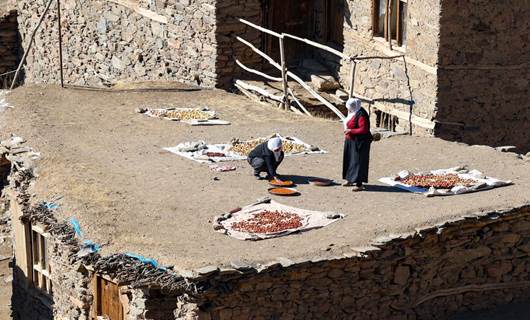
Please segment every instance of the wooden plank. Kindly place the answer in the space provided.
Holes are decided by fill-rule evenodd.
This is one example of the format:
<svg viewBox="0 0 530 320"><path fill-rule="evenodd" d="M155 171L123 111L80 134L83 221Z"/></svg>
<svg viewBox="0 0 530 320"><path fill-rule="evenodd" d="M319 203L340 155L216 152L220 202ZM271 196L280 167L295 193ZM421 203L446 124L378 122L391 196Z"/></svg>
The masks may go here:
<svg viewBox="0 0 530 320"><path fill-rule="evenodd" d="M288 110L289 106L288 95L288 88L286 71L286 67L285 54L283 38L279 38L280 55L281 63L282 80L283 94L284 92L283 101L283 106L284 110Z"/></svg>
<svg viewBox="0 0 530 320"><path fill-rule="evenodd" d="M396 25L396 39L398 46L402 46L402 32L401 27L402 29L400 16L401 14L401 5L400 0L396 0L396 20L397 18Z"/></svg>
<svg viewBox="0 0 530 320"><path fill-rule="evenodd" d="M282 33L283 36L291 38L305 43L318 48L329 52L343 59L349 60L350 58L351 57L345 55L341 52L328 46L303 38L298 37L287 33Z"/></svg>
<svg viewBox="0 0 530 320"><path fill-rule="evenodd" d="M267 91L266 89L255 86L247 83L241 80L236 80L236 85L241 87L244 89L254 91L262 95L275 101L282 102L284 101L282 96L277 96Z"/></svg>
<svg viewBox="0 0 530 320"><path fill-rule="evenodd" d="M310 117L313 117L309 112L303 105L295 95L293 91L290 88L288 89L291 96L297 105L302 109L303 113L304 113Z"/></svg>
<svg viewBox="0 0 530 320"><path fill-rule="evenodd" d="M168 22L168 18L157 13L153 11L143 8L139 6L138 1L130 0L106 0L109 2L124 6L125 7L130 9L143 16L152 20L163 24L167 24Z"/></svg>
<svg viewBox="0 0 530 320"><path fill-rule="evenodd" d="M287 75L297 82L312 95L321 102L334 112L341 120L345 119L345 116L334 106L309 86L300 78L296 75L289 71L288 70Z"/></svg>
<svg viewBox="0 0 530 320"><path fill-rule="evenodd" d="M282 38L282 35L266 28L259 26L248 21L243 19L239 19L239 21L247 25L263 32L276 37L281 38Z"/></svg>
<svg viewBox="0 0 530 320"><path fill-rule="evenodd" d="M429 120L415 115L412 115L408 112L397 110L389 106L383 105L385 104L375 103L374 106L375 108L388 114L393 115L403 120L409 121L413 124L426 129L434 129L435 122Z"/></svg>
<svg viewBox="0 0 530 320"><path fill-rule="evenodd" d="M249 47L253 51L262 57L279 70L281 71L281 66L277 63L269 56L255 47L254 45L238 36L237 35L236 39Z"/></svg>
<svg viewBox="0 0 530 320"><path fill-rule="evenodd" d="M274 77L266 74L257 70L250 68L246 66L238 60L236 59L235 61L238 66L239 66L246 71L260 76L269 80L274 81L281 82L282 80L282 78L278 77Z"/></svg>
<svg viewBox="0 0 530 320"><path fill-rule="evenodd" d="M388 42L390 50L394 50L392 48L392 20L391 22L392 16L392 0L387 0L387 13L388 19L387 17L388 29Z"/></svg>
<svg viewBox="0 0 530 320"><path fill-rule="evenodd" d="M354 93L355 75L356 70L356 66L357 62L356 61L352 61L351 63L350 78L350 83L349 98L352 98Z"/></svg>

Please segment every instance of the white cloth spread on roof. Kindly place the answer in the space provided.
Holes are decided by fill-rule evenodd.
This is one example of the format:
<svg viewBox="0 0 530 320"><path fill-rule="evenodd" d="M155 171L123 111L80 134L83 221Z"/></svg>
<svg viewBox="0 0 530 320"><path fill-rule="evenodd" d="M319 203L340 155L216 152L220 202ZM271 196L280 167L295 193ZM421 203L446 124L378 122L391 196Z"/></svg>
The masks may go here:
<svg viewBox="0 0 530 320"><path fill-rule="evenodd" d="M427 197L455 195L474 192L482 191L512 184L511 180L505 181L486 176L477 170L470 170L465 166L460 166L447 169L432 170L426 174L440 175L449 174L457 174L459 178L477 181L474 185L470 186L457 185L450 189L437 189L433 187L429 188L425 188L407 185L399 181L410 175L411 173L405 170L400 172L394 177L384 177L378 180L381 182L413 193L425 194Z"/></svg>
<svg viewBox="0 0 530 320"><path fill-rule="evenodd" d="M202 163L209 163L244 160L247 159L247 156L231 151L233 145L229 143L219 144L207 144L203 141L197 141L195 142L188 142L182 143L174 147L170 147L162 148L165 150L188 159ZM290 156L308 154L323 154L327 152L315 146L310 145L295 137L284 136L276 135L282 140L282 144L286 142L298 145L303 146L303 151L292 153L285 153L285 156ZM256 138L244 142L251 142L257 140L267 140L267 138Z"/></svg>
<svg viewBox="0 0 530 320"><path fill-rule="evenodd" d="M297 232L301 232L324 227L343 218L344 215L332 212L325 212L306 210L288 206L278 203L267 198L263 200L245 207L238 211L233 213L228 213L215 217L213 222L215 230L240 240L260 240L285 236ZM254 233L235 230L232 225L239 222L246 221L253 218L255 214L265 211L277 211L286 212L298 215L301 220L301 226L297 228L284 230L279 232L267 233Z"/></svg>

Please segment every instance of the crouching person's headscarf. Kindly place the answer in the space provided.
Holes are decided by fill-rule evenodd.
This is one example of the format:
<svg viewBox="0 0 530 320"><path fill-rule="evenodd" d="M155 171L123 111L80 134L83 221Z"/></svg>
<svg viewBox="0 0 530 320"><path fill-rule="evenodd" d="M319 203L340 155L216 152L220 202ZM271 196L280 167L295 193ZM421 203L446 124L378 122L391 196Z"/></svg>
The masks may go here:
<svg viewBox="0 0 530 320"><path fill-rule="evenodd" d="M267 145L268 149L272 151L274 154L276 160L277 162L281 154L282 143L281 138L277 137L272 137L274 138L269 139Z"/></svg>
<svg viewBox="0 0 530 320"><path fill-rule="evenodd" d="M347 128L347 124L355 115L361 108L361 100L360 100L356 98L349 98L346 103L346 107L348 111L348 116L344 119L343 123L345 131Z"/></svg>

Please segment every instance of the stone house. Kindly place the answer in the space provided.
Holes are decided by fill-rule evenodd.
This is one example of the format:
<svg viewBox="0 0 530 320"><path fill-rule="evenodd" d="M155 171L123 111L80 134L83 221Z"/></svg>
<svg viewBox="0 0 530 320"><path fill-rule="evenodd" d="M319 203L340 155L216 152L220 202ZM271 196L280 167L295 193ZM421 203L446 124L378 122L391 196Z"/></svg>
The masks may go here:
<svg viewBox="0 0 530 320"><path fill-rule="evenodd" d="M405 59L373 59L360 62L356 72L355 93L370 99L379 126L431 135L472 144L515 145L521 150L529 150L530 137L527 133L529 116L529 38L530 4L526 1L503 1L492 5L485 1L431 0L393 0L389 19L393 46L389 47L385 20L386 0L307 0L291 2L276 0L178 0L92 0L89 5L71 0L63 0L64 58L65 80L72 85L108 85L121 81L156 80L182 81L208 87L230 88L236 79L253 77L235 64L235 58L256 69L267 70L269 64L235 38L240 36L274 58L279 59L278 42L259 31L239 22L238 17L276 31L289 33L334 47L349 56L377 55L386 56L404 55ZM52 10L36 40L36 44L28 60L26 80L32 82L58 82L57 13ZM346 89L349 85L350 62L331 57L323 51L294 40L288 40L285 47L287 66L293 70L306 59L315 59L326 66ZM24 40L43 10L46 0L33 1L18 1L19 23Z"/></svg>
<svg viewBox="0 0 530 320"><path fill-rule="evenodd" d="M16 89L9 97L15 108L0 115L3 137L15 131L28 139L13 136L0 142L0 203L8 209L14 248L12 307L14 319L123 320L150 319L154 320L311 319L443 319L458 311L486 308L499 304L529 300L530 288L530 200L525 192L530 186L530 163L488 147L471 147L427 137L400 136L378 142L373 154L379 163L371 173L375 176L403 169L402 165L413 158L415 167L431 166L449 153L478 165L492 175L514 179L513 186L461 196L431 198L398 192L366 192L358 202L347 188L304 187L297 206L344 213L347 218L325 228L265 241L241 241L215 231L211 221L215 215L263 196L267 188L239 169L233 176L213 174L204 166L160 152L160 139L181 140L195 134L213 139L216 131L179 126L172 122L145 118L131 112L135 106L129 95L112 92L95 92L48 88L56 94L46 93L40 86ZM337 129L336 123L275 112L275 116L312 139ZM266 124L271 131L274 125L259 118L263 110L238 97L242 104L219 110L226 115L228 108L239 120L240 131L253 132ZM333 171L342 154L335 152L325 156L301 157L295 166L313 164L321 174ZM173 100L196 98L204 91L190 93L151 93L150 97ZM337 150L340 145L332 133L324 148ZM73 107L69 103L56 104L57 98L79 102ZM408 151L406 157L393 157L400 148ZM237 113L237 106L247 109L245 118ZM230 94L218 91L217 97L226 97ZM216 177L223 182L211 182Z"/></svg>

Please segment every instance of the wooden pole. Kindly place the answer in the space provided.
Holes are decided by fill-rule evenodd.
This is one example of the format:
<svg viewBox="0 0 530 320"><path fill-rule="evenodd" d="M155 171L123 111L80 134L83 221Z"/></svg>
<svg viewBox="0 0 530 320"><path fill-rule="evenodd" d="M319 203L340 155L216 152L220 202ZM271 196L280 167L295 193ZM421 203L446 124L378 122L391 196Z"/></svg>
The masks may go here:
<svg viewBox="0 0 530 320"><path fill-rule="evenodd" d="M278 77L273 77L257 70L250 68L246 66L237 59L235 61L237 65L246 71L260 76L272 81L281 82L282 80L282 78Z"/></svg>
<svg viewBox="0 0 530 320"><path fill-rule="evenodd" d="M392 0L387 0L387 14L388 32L388 41L390 50L392 50L392 25L391 21L392 11Z"/></svg>
<svg viewBox="0 0 530 320"><path fill-rule="evenodd" d="M350 73L351 73L350 83L349 98L352 98L354 93L355 75L356 69L356 65L357 63L354 59L352 62L351 69Z"/></svg>
<svg viewBox="0 0 530 320"><path fill-rule="evenodd" d="M49 0L49 1L36 26L32 32L28 45L20 62L15 73L10 89L11 91L14 87L20 71L25 61L30 50L35 37L37 31L40 27L50 7L54 0Z"/></svg>
<svg viewBox="0 0 530 320"><path fill-rule="evenodd" d="M284 38L280 36L279 41L280 51L281 67L282 79L284 98L284 110L289 110L289 106L288 87L287 77L286 66L285 56L284 43Z"/></svg>
<svg viewBox="0 0 530 320"><path fill-rule="evenodd" d="M384 37L387 42L388 40L388 35L389 15L388 9L390 0L386 0L385 5L385 15L384 20L385 18L384 25Z"/></svg>
<svg viewBox="0 0 530 320"><path fill-rule="evenodd" d="M59 46L59 55L60 73L60 77L61 87L64 88L64 80L63 63L62 42L62 38L61 17L61 11L60 0L57 0L57 5L58 25Z"/></svg>

